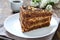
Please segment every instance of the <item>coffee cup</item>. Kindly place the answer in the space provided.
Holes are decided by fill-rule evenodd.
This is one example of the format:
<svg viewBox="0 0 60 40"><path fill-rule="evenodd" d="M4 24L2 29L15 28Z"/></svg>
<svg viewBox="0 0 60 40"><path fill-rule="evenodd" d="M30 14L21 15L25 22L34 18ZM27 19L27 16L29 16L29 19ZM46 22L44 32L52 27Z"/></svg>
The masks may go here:
<svg viewBox="0 0 60 40"><path fill-rule="evenodd" d="M23 5L23 1L21 0L14 0L12 1L10 0L11 7L12 11L16 12L20 11L20 7Z"/></svg>

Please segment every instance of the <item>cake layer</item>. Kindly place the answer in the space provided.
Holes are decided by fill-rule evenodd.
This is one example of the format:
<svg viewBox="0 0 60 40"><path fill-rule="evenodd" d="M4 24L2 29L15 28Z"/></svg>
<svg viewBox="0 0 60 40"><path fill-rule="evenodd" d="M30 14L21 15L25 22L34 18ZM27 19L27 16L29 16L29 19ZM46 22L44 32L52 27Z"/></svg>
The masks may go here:
<svg viewBox="0 0 60 40"><path fill-rule="evenodd" d="M21 7L22 12L21 10L22 14L22 17L25 18L30 18L39 17L43 16L41 17L49 16L53 15L52 14L50 11L41 9L41 10L38 11L37 9L33 11L31 10L26 10L22 8Z"/></svg>
<svg viewBox="0 0 60 40"><path fill-rule="evenodd" d="M22 24L24 24L25 26L30 26L37 23L42 23L46 21L50 21L50 18L52 18L49 16L44 18L42 17L41 19L38 19L39 17L38 18L36 17L36 18L33 18L29 20L24 20L22 21ZM36 18L37 18L37 19Z"/></svg>
<svg viewBox="0 0 60 40"><path fill-rule="evenodd" d="M22 26L22 31L25 32L31 31L31 30L43 27L49 26L50 24L50 22L48 21L45 22L36 24L32 26L31 26L28 28L23 25Z"/></svg>
<svg viewBox="0 0 60 40"><path fill-rule="evenodd" d="M26 25L25 27L26 23L25 25L23 23L22 26L23 24L22 28L23 30L28 30L29 32L30 28L31 30L34 29L43 27L51 25L50 24L50 20L49 19L45 21L43 20L45 22L40 22L33 24L29 26L27 22L27 27ZM27 32L27 31L26 31L26 32Z"/></svg>

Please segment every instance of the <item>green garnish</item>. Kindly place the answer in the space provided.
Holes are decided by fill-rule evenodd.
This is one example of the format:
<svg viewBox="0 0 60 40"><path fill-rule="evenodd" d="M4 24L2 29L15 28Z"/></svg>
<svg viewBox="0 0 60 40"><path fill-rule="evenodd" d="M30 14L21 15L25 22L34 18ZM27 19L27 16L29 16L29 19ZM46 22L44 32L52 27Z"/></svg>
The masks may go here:
<svg viewBox="0 0 60 40"><path fill-rule="evenodd" d="M49 4L48 2L44 8L45 9L47 5L52 5L53 7L54 3L55 2L49 2Z"/></svg>
<svg viewBox="0 0 60 40"><path fill-rule="evenodd" d="M53 7L54 3L55 2L50 2L46 4L48 5L52 5Z"/></svg>
<svg viewBox="0 0 60 40"><path fill-rule="evenodd" d="M34 2L34 0L31 1Z"/></svg>
<svg viewBox="0 0 60 40"><path fill-rule="evenodd" d="M41 2L41 0L36 0L36 2Z"/></svg>
<svg viewBox="0 0 60 40"><path fill-rule="evenodd" d="M41 0L32 0L32 2L41 2Z"/></svg>

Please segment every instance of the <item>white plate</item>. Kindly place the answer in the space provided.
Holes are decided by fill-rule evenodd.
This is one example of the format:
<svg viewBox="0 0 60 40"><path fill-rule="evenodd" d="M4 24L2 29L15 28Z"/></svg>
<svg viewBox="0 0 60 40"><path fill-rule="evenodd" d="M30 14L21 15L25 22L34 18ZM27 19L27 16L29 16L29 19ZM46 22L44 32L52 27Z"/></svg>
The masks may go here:
<svg viewBox="0 0 60 40"><path fill-rule="evenodd" d="M49 27L41 28L28 32L24 33L22 33L21 28L20 22L19 19L19 13L18 13L16 14L15 14L11 16L10 16L5 20L4 25L5 29L12 34L18 36L18 37L29 38L35 38L47 36L55 32L58 26L58 23L55 17L53 15L50 23L50 26Z"/></svg>

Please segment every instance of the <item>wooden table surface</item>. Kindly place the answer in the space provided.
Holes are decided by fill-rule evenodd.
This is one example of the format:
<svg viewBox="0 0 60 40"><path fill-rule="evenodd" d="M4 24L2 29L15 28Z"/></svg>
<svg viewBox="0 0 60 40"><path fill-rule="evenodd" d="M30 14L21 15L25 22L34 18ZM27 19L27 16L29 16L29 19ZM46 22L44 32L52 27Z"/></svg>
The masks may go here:
<svg viewBox="0 0 60 40"><path fill-rule="evenodd" d="M1 11L0 16L2 14L3 16L0 20L0 24L2 24L6 18L7 17L13 14L12 13L12 12L9 1L7 0L0 0L0 9L2 9L2 12ZM60 29L60 25L59 23L59 27L55 34L53 38L53 40L60 40L60 31L59 33ZM54 10L55 12L58 16L59 18L60 16L60 9L56 9L56 7ZM25 1L26 0L24 0L24 1Z"/></svg>

